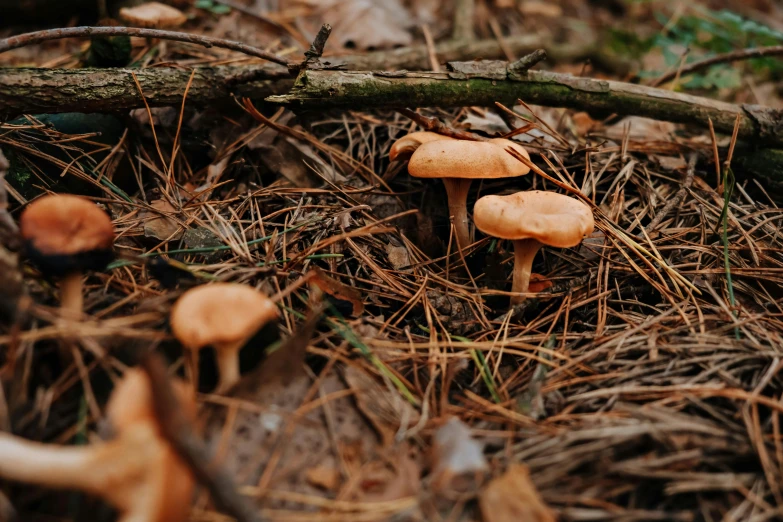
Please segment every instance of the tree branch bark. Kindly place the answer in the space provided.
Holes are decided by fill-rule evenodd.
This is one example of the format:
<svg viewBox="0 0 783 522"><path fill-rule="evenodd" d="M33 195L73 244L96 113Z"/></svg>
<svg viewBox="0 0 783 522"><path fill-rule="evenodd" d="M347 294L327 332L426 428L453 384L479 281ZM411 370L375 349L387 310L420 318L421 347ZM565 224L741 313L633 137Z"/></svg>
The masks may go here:
<svg viewBox="0 0 783 522"><path fill-rule="evenodd" d="M0 68L0 116L11 117L25 113L86 112L103 112L144 107L130 75L130 69L68 69ZM286 92L294 84L286 68L272 64L249 67L204 67L198 69L188 96L189 102L202 105L228 99L232 93L256 99ZM322 57L322 62L333 65L339 64L349 70L426 70L430 67L427 46L421 45L389 51L382 51L357 55ZM179 105L191 72L187 69L156 67L145 69L133 69L151 106ZM541 42L537 36L528 35L505 39L513 52L520 56L534 51L542 45L547 45L549 60L567 62L590 58L595 64L600 54L597 39L590 35L578 45ZM445 61L501 58L505 55L495 39L471 42L447 42L436 46L437 56ZM628 64L606 59L607 65L628 70Z"/></svg>
<svg viewBox="0 0 783 522"><path fill-rule="evenodd" d="M580 109L602 114L635 115L673 122L693 124L707 128L711 119L717 131L731 134L738 114L740 118L739 138L783 146L783 111L752 105L738 105L634 84L585 78L548 72L531 71L525 75L513 78L505 73L504 65L495 62L484 65L467 63L468 72L436 73L380 73L353 71L304 71L297 79L290 94L268 97L268 101L303 109L349 108L353 110L375 108L471 106L490 106L497 102L508 104L520 99L532 104Z"/></svg>
<svg viewBox="0 0 783 522"><path fill-rule="evenodd" d="M0 69L0 117L10 118L27 113L96 112L109 112L145 107L131 74L135 74L150 106L179 106L192 71L184 68L110 69L35 69L15 68L11 69ZM230 101L232 95L261 98L274 94L287 92L294 83L284 67L249 68L229 67L204 67L197 69L188 93L188 102L201 106L222 102Z"/></svg>

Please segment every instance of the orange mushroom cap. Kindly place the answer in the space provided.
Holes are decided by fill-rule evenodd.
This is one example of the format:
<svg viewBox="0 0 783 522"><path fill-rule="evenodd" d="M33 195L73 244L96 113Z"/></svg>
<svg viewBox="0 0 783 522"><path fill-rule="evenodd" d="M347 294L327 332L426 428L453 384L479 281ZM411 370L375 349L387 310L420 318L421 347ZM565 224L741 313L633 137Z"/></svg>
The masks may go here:
<svg viewBox="0 0 783 522"><path fill-rule="evenodd" d="M520 145L509 140L497 138L486 141L444 140L429 141L418 147L411 157L408 168L410 175L423 178L459 178L478 179L515 177L527 174L531 169L504 150L510 147L528 159L528 152Z"/></svg>
<svg viewBox="0 0 783 522"><path fill-rule="evenodd" d="M41 254L60 255L70 255L98 249L112 248L114 238L114 232L112 222L109 215L88 199L77 196L64 194L44 196L36 200L26 207L20 219L20 230L22 238L31 243Z"/></svg>
<svg viewBox="0 0 783 522"><path fill-rule="evenodd" d="M475 203L473 215L475 224L482 232L494 237L513 240L526 239L533 239L550 246L563 248L572 247L580 243L585 236L591 234L594 228L594 219L590 208L577 199L557 193L534 190L503 196L490 195L481 198Z"/></svg>
<svg viewBox="0 0 783 522"><path fill-rule="evenodd" d="M389 153L389 157L391 161L408 157L414 153L421 145L432 141L447 140L454 140L451 137L436 133L427 131L418 131L406 135L396 141L392 146Z"/></svg>
<svg viewBox="0 0 783 522"><path fill-rule="evenodd" d="M184 522L188 519L195 482L192 472L167 441L162 437L158 421L153 412L152 393L148 376L139 369L129 369L116 386L108 405L109 418L116 429L115 437L110 440L83 446L64 446L34 442L6 433L0 433L0 477L60 489L81 490L104 499L119 510L119 522ZM174 387L181 407L193 417L195 406L193 395L187 393L181 383Z"/></svg>
<svg viewBox="0 0 783 522"><path fill-rule="evenodd" d="M111 219L108 214L88 199L72 195L47 195L36 200L26 207L20 218L20 234L25 243L29 255L45 270L55 273L59 273L90 268L103 268L112 257L111 252L114 240L114 231Z"/></svg>
<svg viewBox="0 0 783 522"><path fill-rule="evenodd" d="M140 422L157 423L153 402L152 391L148 375L139 369L129 369L115 387L107 405L107 414L114 428L120 432ZM175 380L171 383L180 406L189 420L194 420L196 416L196 404L194 395L190 387L180 380Z"/></svg>
<svg viewBox="0 0 783 522"><path fill-rule="evenodd" d="M139 27L162 28L168 28L177 27L183 24L187 21L187 16L179 10L168 5L157 2L149 2L133 7L120 8L120 18L133 25Z"/></svg>
<svg viewBox="0 0 783 522"><path fill-rule="evenodd" d="M172 309L170 318L172 330L181 343L191 349L199 349L209 345L232 344L249 338L265 324L279 315L275 303L262 293L252 287L231 283L217 283L196 287L186 292L181 296Z"/></svg>
<svg viewBox="0 0 783 522"><path fill-rule="evenodd" d="M140 369L129 369L114 390L107 406L107 414L119 437L134 437L133 432L141 428L153 426L158 440L162 444L153 464L147 467L148 477L145 482L136 486L137 497L127 499L127 506L123 506L123 499L117 499L113 501L126 512L137 511L147 513L149 522L185 522L188 518L195 483L191 472L188 467L161 436L154 410L152 392L148 375ZM179 405L189 420L196 420L196 404L194 395L189 387L179 380L171 382Z"/></svg>

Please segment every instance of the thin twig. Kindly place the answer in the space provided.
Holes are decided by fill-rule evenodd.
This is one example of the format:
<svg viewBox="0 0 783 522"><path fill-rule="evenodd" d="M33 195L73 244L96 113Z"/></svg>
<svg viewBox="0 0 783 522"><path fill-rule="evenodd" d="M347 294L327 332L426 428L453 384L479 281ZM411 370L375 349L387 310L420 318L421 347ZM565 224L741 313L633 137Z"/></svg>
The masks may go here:
<svg viewBox="0 0 783 522"><path fill-rule="evenodd" d="M744 49L717 55L697 61L667 73L663 75L650 84L653 88L670 81L676 77L702 70L714 65L770 56L775 56L783 54L783 45L757 48Z"/></svg>
<svg viewBox="0 0 783 522"><path fill-rule="evenodd" d="M154 408L163 435L179 455L189 466L197 478L209 491L216 505L224 512L233 517L239 522L259 522L263 520L257 510L246 498L239 494L232 478L225 470L212 461L209 452L204 443L194 432L193 427L183 414L168 379L165 365L159 356L153 354L143 359L142 366L150 378Z"/></svg>
<svg viewBox="0 0 783 522"><path fill-rule="evenodd" d="M663 220L672 210L680 205L687 192L693 183L698 156L696 153L692 153L689 159L686 174L681 187L675 195L671 198L660 212L658 212L645 229L648 233L655 231Z"/></svg>
<svg viewBox="0 0 783 522"><path fill-rule="evenodd" d="M518 75L523 75L534 66L547 58L547 52L543 49L538 49L509 64L507 68L509 74Z"/></svg>
<svg viewBox="0 0 783 522"><path fill-rule="evenodd" d="M15 49L48 41L70 38L101 36L118 36L123 35L186 42L209 48L214 47L229 49L253 56L291 68L296 69L296 65L277 55L239 42L217 38L186 33L154 29L127 27L105 27L82 26L78 27L51 29L26 33L0 40L0 53Z"/></svg>
<svg viewBox="0 0 783 522"><path fill-rule="evenodd" d="M304 54L306 58L303 64L303 67L307 67L320 61L320 58L323 54L325 45L331 33L332 29L331 24L323 24L309 48Z"/></svg>
<svg viewBox="0 0 783 522"><path fill-rule="evenodd" d="M457 139L473 141L484 141L486 139L471 133L451 128L446 125L437 118L433 117L432 118L424 116L410 109L405 108L397 111L404 116L408 117L418 125L427 131L434 132Z"/></svg>

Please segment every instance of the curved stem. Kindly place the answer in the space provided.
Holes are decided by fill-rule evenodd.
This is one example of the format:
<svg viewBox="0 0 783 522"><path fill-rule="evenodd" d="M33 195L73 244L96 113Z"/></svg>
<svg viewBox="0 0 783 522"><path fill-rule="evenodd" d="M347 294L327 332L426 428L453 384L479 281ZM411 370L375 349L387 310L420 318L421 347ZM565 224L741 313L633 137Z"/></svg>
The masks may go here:
<svg viewBox="0 0 783 522"><path fill-rule="evenodd" d="M119 456L122 448L118 443L107 443L97 446L66 447L29 441L7 433L0 433L0 476L5 479L34 484L55 489L81 490L93 494L103 495L106 487L105 475L97 472L97 468L106 465L99 462L99 457Z"/></svg>
<svg viewBox="0 0 783 522"><path fill-rule="evenodd" d="M529 285L533 262L537 253L543 245L538 241L534 239L523 239L513 241L515 253L515 262L513 272L512 292L519 293L527 292ZM511 297L511 305L522 303L527 297L523 296L516 295Z"/></svg>
<svg viewBox="0 0 783 522"><path fill-rule="evenodd" d="M60 283L60 292L61 310L65 316L75 319L80 318L83 312L84 303L83 298L82 272L74 272L65 276Z"/></svg>
<svg viewBox="0 0 783 522"><path fill-rule="evenodd" d="M242 347L247 342L247 338L239 342L224 344L216 347L216 357L219 370L219 384L216 393L224 393L230 389L240 381L240 373L239 352Z"/></svg>
<svg viewBox="0 0 783 522"><path fill-rule="evenodd" d="M467 199L471 183L471 179L455 178L443 178L443 182L446 190L448 201L449 214L453 221L455 228L456 238L459 248L463 250L467 248L472 242L469 231L467 207Z"/></svg>

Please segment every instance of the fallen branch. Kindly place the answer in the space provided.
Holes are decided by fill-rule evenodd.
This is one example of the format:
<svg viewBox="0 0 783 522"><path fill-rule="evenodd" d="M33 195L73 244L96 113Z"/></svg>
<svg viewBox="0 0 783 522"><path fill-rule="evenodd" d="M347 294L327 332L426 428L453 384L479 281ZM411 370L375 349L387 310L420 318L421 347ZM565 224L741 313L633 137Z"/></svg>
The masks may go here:
<svg viewBox="0 0 783 522"><path fill-rule="evenodd" d="M12 117L27 113L102 112L145 107L128 69L76 69L0 68L0 117ZM221 101L230 100L231 95L256 99L287 92L293 84L288 68L273 64L249 67L198 67L188 94L188 103L202 106ZM430 68L427 46L423 45L392 50L355 55L321 57L321 61L333 65L338 64L349 70L426 70ZM156 67L145 69L134 69L150 106L179 105L190 77L190 70L182 68ZM505 42L516 55L530 54L542 45L548 45L548 60L568 62L591 58L594 64L598 59L598 44L596 38L588 34L576 45L543 42L534 35L506 38ZM503 52L497 41L493 39L471 42L447 42L436 46L437 57L445 61L503 58ZM616 66L618 61L606 59L607 65Z"/></svg>
<svg viewBox="0 0 783 522"><path fill-rule="evenodd" d="M108 112L145 107L131 74L135 74L150 106L179 106L191 75L189 68L168 68L122 69L28 69L22 68L0 69L0 117L12 118L21 114L76 112ZM260 68L226 67L203 67L197 68L188 92L188 105L205 106L220 102L230 102L233 95L258 99L274 94L287 92L294 83L286 69L277 66Z"/></svg>
<svg viewBox="0 0 783 522"><path fill-rule="evenodd" d="M353 71L305 71L298 77L290 94L268 97L269 101L300 109L320 109L339 108L355 110L374 108L473 106L491 106L496 102L511 103L521 98L531 104L579 109L601 114L635 115L673 122L693 124L707 128L711 119L717 132L732 133L738 114L740 119L739 137L778 146L783 145L783 111L755 105L737 105L715 100L622 82L592 79L548 72L532 71L520 76L508 74L505 63L497 62L484 63L468 62L464 65L451 63L459 69L448 73L380 73Z"/></svg>
<svg viewBox="0 0 783 522"><path fill-rule="evenodd" d="M402 115L409 118L425 131L434 132L457 139L472 141L482 141L486 139L472 133L449 127L436 117L427 117L406 108L397 110Z"/></svg>
<svg viewBox="0 0 783 522"><path fill-rule="evenodd" d="M127 27L100 26L102 27L82 26L78 27L51 29L21 34L0 40L0 53L18 48L54 40L81 37L108 36L126 36L152 38L185 42L207 47L218 47L236 51L288 67L290 65L295 69L297 65L291 64L284 58L273 53L238 42L217 38L186 33L154 29Z"/></svg>
<svg viewBox="0 0 783 522"><path fill-rule="evenodd" d="M653 88L673 80L679 74L680 76L693 73L707 68L714 65L770 56L783 55L783 46L771 46L767 47L745 49L717 55L697 61L693 62L682 67L669 72L656 79L651 85Z"/></svg>

